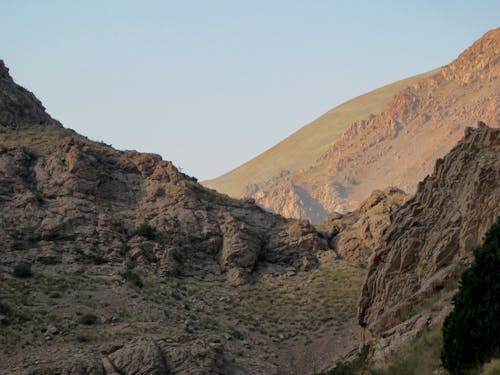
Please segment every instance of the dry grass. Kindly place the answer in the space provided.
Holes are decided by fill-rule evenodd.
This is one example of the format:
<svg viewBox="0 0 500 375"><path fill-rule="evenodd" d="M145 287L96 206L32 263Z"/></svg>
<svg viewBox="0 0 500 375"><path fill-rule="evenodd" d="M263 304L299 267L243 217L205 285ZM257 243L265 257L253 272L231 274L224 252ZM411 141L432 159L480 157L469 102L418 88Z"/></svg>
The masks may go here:
<svg viewBox="0 0 500 375"><path fill-rule="evenodd" d="M0 328L0 360L21 358L28 349L32 357L43 357L45 349L68 351L78 348L88 350L101 345L119 344L137 337L203 337L211 334L225 339L227 353L240 361L256 356L260 358L268 353L276 354L290 347L303 347L313 344L320 336L333 335L352 323L360 287L365 271L341 262L329 266L291 276L267 274L254 284L232 287L221 281L203 281L190 278L166 279L159 277L153 269L138 269L133 271L141 276L142 289L122 277L124 269L114 264L87 264L83 274L67 273L58 266L36 267L33 278L25 279L16 278L0 269L0 315L4 316ZM50 326L58 327L59 333L47 339L46 330Z"/></svg>
<svg viewBox="0 0 500 375"><path fill-rule="evenodd" d="M303 168L308 168L321 155L325 152L330 144L341 135L344 130L352 123L357 120L367 119L370 114L378 114L393 95L404 87L417 81L432 73L429 72L392 83L355 98L334 108L291 135L270 149L239 167L216 179L204 181L204 185L235 197L243 196L247 185L255 183L259 184L276 176L283 170L290 170L297 171Z"/></svg>
<svg viewBox="0 0 500 375"><path fill-rule="evenodd" d="M374 369L370 372L374 375L398 375L402 374L411 375L434 374L438 370L440 374L444 375L448 373L440 366L440 355L442 348L443 342L441 330L441 325L438 325L425 333L419 338L401 348L392 364L385 368Z"/></svg>
<svg viewBox="0 0 500 375"><path fill-rule="evenodd" d="M13 131L11 129L5 130L0 127L0 145L8 147L23 147L34 156L45 155L52 151L55 144L64 138L71 135L86 143L91 144L98 149L111 149L111 147L101 142L92 141L86 137L80 135L73 131L73 130L54 125L33 125L35 126L21 127Z"/></svg>
<svg viewBox="0 0 500 375"><path fill-rule="evenodd" d="M280 341L293 340L308 334L312 335L328 327L332 328L343 324L355 315L359 290L364 275L364 271L356 267L344 265L340 267L336 265L322 268L293 276L276 277L258 281L257 283L229 289L222 283L199 283L188 285L189 293L201 299L213 298L210 294L219 296L220 302L215 308L218 315L225 321L233 323L244 331L253 331Z"/></svg>

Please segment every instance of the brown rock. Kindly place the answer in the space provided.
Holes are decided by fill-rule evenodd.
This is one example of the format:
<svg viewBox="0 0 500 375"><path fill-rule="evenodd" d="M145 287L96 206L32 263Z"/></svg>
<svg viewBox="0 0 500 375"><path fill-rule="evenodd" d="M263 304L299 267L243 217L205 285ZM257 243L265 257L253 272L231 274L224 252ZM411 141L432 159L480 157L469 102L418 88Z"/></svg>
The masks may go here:
<svg viewBox="0 0 500 375"><path fill-rule="evenodd" d="M481 238L500 213L500 131L482 125L475 129L467 129L464 139L443 159L437 161L433 174L420 183L416 195L406 202L395 214L370 262L368 275L364 284L359 307L359 323L369 331L374 338L390 337L393 328L401 324L405 317L404 310L411 306L417 306L428 297L434 295L461 274L474 246L478 245Z"/></svg>

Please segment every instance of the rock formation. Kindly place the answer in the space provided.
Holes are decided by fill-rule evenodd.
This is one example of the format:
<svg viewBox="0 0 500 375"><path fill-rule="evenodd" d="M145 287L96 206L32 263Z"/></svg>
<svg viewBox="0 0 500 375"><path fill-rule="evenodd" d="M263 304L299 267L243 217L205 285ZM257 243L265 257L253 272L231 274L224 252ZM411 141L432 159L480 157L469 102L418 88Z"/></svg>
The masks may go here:
<svg viewBox="0 0 500 375"><path fill-rule="evenodd" d="M40 124L56 123L45 111L45 109L39 100L30 92L15 83L9 73L9 71L2 60L0 60L0 125L12 127L17 125Z"/></svg>
<svg viewBox="0 0 500 375"><path fill-rule="evenodd" d="M207 182L209 186L215 186L220 192L235 191L234 186L247 180L247 191L241 193L253 198L265 208L288 217L307 218L315 224L325 220L330 211L346 212L354 209L375 190L391 185L413 194L418 181L431 171L435 160L445 155L458 141L466 127L481 119L493 127L500 127L500 56L500 28L488 32L465 51L452 63L413 82L392 95L380 112L368 114L352 122L330 142L329 146L320 156L297 169L289 168L286 174L276 173L265 181L253 181L242 178L232 182L231 175L238 176L238 169L219 179ZM312 139L320 137L324 127L318 127L315 134L312 127L308 136ZM289 157L291 165L294 157L300 157L304 152L297 152ZM279 160L280 154L275 150L273 156ZM340 127L336 122L331 122L330 127Z"/></svg>
<svg viewBox="0 0 500 375"><path fill-rule="evenodd" d="M42 105L31 93L16 85L1 61L0 90L0 272L0 372L18 374L250 374L278 374L291 355L284 343L294 341L294 350L300 352L315 343L296 334L296 330L328 343L334 337L328 333L341 329L342 334L334 339L350 343L341 347L327 346L321 350L317 360L322 366L330 366L355 343L354 309L362 274L359 269L334 260L327 239L308 222L287 219L263 210L252 200L236 200L203 187L158 155L116 150L105 144L94 142L62 126L48 115ZM335 283L341 308L325 304L330 283ZM295 365L304 373L318 368L313 355ZM313 314L329 324L326 328L313 321ZM329 273L317 267L331 259ZM298 299L292 315L289 302Z"/></svg>
<svg viewBox="0 0 500 375"><path fill-rule="evenodd" d="M392 215L404 202L408 198L407 194L400 190L395 188L389 188L382 191L374 191L367 200L363 202L359 208L354 211L347 214L332 213L325 222L317 227L325 231L331 247L337 251L340 257L356 262L364 262L381 243L383 235L387 227L391 224L393 219Z"/></svg>
<svg viewBox="0 0 500 375"><path fill-rule="evenodd" d="M225 278L228 274L232 281L242 282L259 266L259 262L270 261L277 265L301 267L303 257L314 259L314 253L325 248L326 244L308 223L295 230L295 222L266 212L250 201L239 201L204 188L193 179L179 172L171 162L164 161L157 155L115 150L105 145L92 142L54 122L45 112L39 101L30 93L16 85L3 69L2 82L6 81L2 94L0 126L0 186L2 261L7 264L22 260L35 263L40 259L51 258L56 265L71 262L92 249L106 261L125 261L129 267L145 262L158 265L159 272L204 278ZM149 238L137 235L134 231L145 220L155 234Z"/></svg>
<svg viewBox="0 0 500 375"><path fill-rule="evenodd" d="M395 212L392 222L384 233L381 244L376 250L370 261L368 275L363 287L359 308L359 324L367 330L375 345L375 360L386 360L402 342L418 334L424 327L437 322L450 308L451 291L456 288L458 277L471 260L472 249L479 244L483 235L500 214L500 130L490 128L480 121L477 129L467 127L464 138L442 159L437 160L433 173L418 184L417 193Z"/></svg>

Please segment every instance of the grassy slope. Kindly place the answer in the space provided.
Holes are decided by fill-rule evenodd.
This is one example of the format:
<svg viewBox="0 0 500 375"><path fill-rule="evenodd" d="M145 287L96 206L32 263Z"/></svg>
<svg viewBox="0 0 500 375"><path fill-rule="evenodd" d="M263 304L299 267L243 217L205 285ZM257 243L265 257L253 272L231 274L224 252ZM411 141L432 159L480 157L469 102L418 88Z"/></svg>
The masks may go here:
<svg viewBox="0 0 500 375"><path fill-rule="evenodd" d="M273 147L237 168L215 179L204 181L203 185L238 198L244 194L246 186L253 183L261 183L277 175L283 170L297 170L307 167L312 164L345 129L354 121L365 119L371 114L376 114L382 111L384 106L392 96L403 88L414 83L432 73L429 72L404 79L377 89L353 99L336 107L297 131Z"/></svg>

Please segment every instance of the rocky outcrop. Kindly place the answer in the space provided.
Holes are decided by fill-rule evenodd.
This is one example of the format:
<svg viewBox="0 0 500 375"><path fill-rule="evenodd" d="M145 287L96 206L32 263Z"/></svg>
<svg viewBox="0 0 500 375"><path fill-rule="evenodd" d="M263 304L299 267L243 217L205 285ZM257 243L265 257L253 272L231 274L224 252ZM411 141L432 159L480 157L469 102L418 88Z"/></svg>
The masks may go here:
<svg viewBox="0 0 500 375"><path fill-rule="evenodd" d="M437 161L432 175L425 178L418 186L416 195L406 202L394 215L392 222L383 235L382 242L370 260L368 275L363 287L359 308L359 324L369 332L375 343L375 358L382 359L390 354L405 339L415 336L425 326L433 323L433 317L443 317L442 312L449 308L450 292L455 286L457 278L471 260L472 250L478 244L486 231L500 214L500 131L479 123L478 129L467 128L464 137L445 158ZM430 308L432 304L441 304L436 308ZM414 325L415 321L426 323Z"/></svg>
<svg viewBox="0 0 500 375"><path fill-rule="evenodd" d="M15 83L9 73L8 69L5 65L3 60L0 60L0 126L14 126L19 125L56 123L46 112L41 102L30 92Z"/></svg>
<svg viewBox="0 0 500 375"><path fill-rule="evenodd" d="M250 181L249 195L264 207L288 217L305 218L317 224L326 219L328 212L336 211L344 213L353 210L374 191L391 185L413 194L418 182L432 171L435 160L444 156L459 140L465 128L480 119L494 127L500 127L500 56L500 27L488 32L460 55L455 61L408 85L391 96L380 112L369 113L345 126L343 131L331 140L328 147L320 156L297 169L288 168L286 175L277 174L262 181ZM231 192L239 180L232 181L230 176L241 178L236 169L231 173L209 183L223 190L226 185ZM320 138L322 128L317 126L317 133L308 134L311 139ZM274 158L282 157L276 150L272 149ZM298 158L301 153L288 157L291 165L294 156ZM331 123L332 129L343 124ZM259 156L251 165L258 163Z"/></svg>
<svg viewBox="0 0 500 375"><path fill-rule="evenodd" d="M59 365L39 366L28 371L29 375L70 374L117 375L122 374L153 375L174 374L190 375L197 374L226 374L227 372L224 364L223 349L220 342L209 342L201 340L192 343L188 346L181 347L170 344L164 340L157 340L139 339L125 346L111 348L111 351L105 350L98 355L91 356L87 355L77 355L73 358L69 358Z"/></svg>
<svg viewBox="0 0 500 375"><path fill-rule="evenodd" d="M0 273L0 372L24 374L223 374L252 373L275 374L279 364L265 361L266 350L252 349L255 343L277 346L267 332L254 334L258 326L254 325L247 341L239 330L254 321L245 315L237 315L230 310L241 302L236 291L227 298L228 290L252 291L250 282L271 278L285 278L318 267L318 257L328 249L327 240L308 222L287 219L263 210L251 200L237 200L205 188L158 155L116 150L105 144L91 141L53 121L33 95L16 85L1 64L0 102ZM260 290L255 288L256 302L261 300ZM242 352L253 354L251 358L243 358Z"/></svg>
<svg viewBox="0 0 500 375"><path fill-rule="evenodd" d="M179 171L170 163L155 155L116 151L108 147L100 148L76 135L68 135L55 144L44 155L33 155L29 150L29 146L0 148L0 198L2 226L0 232L4 245L2 249L2 261L8 264L22 259L31 262L50 256L58 262L73 262L80 256L80 252L96 251L106 261L123 262L132 268L142 263L157 264L165 274L206 278L220 278L236 269L243 279L250 275L258 266L259 259L271 259L277 265L289 266L300 265L303 256L311 256L328 245L314 232L288 234L287 230L295 223L266 212L252 203L238 201L205 189ZM148 239L134 233L135 229L146 220L155 236ZM304 239L313 247L301 247L296 244Z"/></svg>
<svg viewBox="0 0 500 375"><path fill-rule="evenodd" d="M374 191L366 201L356 210L347 214L332 213L325 222L317 226L326 233L331 247L336 250L340 257L357 262L364 262L381 243L384 232L391 223L393 219L392 215L408 198L407 194L400 190L395 188L388 188L382 191Z"/></svg>

